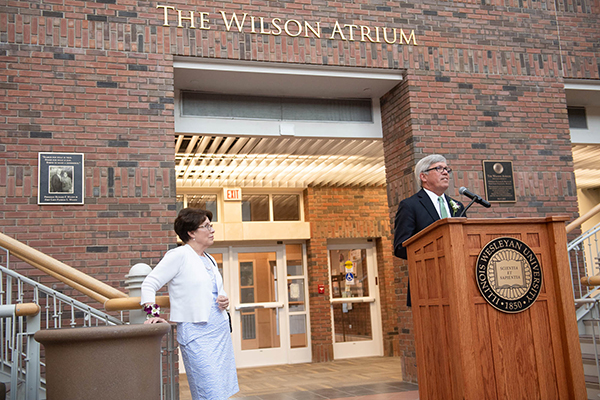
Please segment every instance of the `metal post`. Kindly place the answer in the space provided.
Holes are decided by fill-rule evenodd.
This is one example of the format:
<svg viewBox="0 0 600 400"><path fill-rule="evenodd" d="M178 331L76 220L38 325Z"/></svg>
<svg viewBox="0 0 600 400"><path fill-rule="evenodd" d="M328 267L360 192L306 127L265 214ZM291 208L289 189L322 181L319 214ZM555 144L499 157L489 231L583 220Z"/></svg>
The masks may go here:
<svg viewBox="0 0 600 400"><path fill-rule="evenodd" d="M38 400L40 393L40 343L35 340L33 334L41 329L41 318L39 313L34 316L27 316L27 342L26 387L27 389L26 400Z"/></svg>

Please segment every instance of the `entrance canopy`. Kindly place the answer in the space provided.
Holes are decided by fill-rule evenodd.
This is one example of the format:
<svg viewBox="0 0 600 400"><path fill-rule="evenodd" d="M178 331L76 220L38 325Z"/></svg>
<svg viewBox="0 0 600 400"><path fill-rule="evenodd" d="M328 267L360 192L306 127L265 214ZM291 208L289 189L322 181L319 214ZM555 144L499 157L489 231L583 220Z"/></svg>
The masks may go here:
<svg viewBox="0 0 600 400"><path fill-rule="evenodd" d="M402 81L404 71L360 68L298 66L287 64L235 62L224 60L205 60L191 61L187 58L175 58L176 108L176 170L178 187L222 187L226 186L300 188L317 185L346 186L385 185L385 173L379 98ZM225 117L218 109L209 110L208 114L191 114L186 112L182 95L186 92L204 93L208 101L196 103L208 109L216 94L229 96L232 107L241 107L246 117L235 116ZM282 115L304 115L297 118L274 117L266 108L278 99L286 100L288 109ZM357 114L364 115L364 103L366 99L368 119L357 119ZM214 107L228 108L226 99ZM353 114L345 121L341 114ZM253 109L256 115L247 116ZM331 110L326 108L331 99ZM312 112L315 118L306 118ZM358 101L358 105L349 104Z"/></svg>

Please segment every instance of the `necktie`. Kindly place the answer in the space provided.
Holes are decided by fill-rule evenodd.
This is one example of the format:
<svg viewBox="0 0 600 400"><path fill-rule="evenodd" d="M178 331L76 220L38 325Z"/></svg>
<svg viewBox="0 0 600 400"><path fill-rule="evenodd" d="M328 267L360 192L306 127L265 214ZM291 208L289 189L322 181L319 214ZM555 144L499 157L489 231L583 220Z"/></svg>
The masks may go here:
<svg viewBox="0 0 600 400"><path fill-rule="evenodd" d="M438 201L440 208L441 219L450 217L449 216L444 205L444 201L445 201L441 195L439 198L438 196Z"/></svg>

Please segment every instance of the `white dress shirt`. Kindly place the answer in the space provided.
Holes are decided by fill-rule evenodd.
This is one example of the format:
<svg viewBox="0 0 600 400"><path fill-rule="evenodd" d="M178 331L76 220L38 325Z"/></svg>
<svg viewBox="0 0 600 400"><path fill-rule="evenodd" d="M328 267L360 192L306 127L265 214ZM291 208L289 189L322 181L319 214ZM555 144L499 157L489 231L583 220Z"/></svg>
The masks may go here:
<svg viewBox="0 0 600 400"><path fill-rule="evenodd" d="M441 220L442 216L440 206L440 204L438 200L439 196L433 192L427 189L423 188L423 190L427 193L431 200ZM445 208L448 216L453 216L448 207L448 204L444 195L442 195L443 201L442 203L444 208Z"/></svg>

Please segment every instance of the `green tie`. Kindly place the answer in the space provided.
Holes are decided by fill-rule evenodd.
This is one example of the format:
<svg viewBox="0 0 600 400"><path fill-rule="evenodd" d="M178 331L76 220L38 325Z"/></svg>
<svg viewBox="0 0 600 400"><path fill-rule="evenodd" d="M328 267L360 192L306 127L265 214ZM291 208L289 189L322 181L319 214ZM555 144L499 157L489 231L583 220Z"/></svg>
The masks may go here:
<svg viewBox="0 0 600 400"><path fill-rule="evenodd" d="M439 198L438 196L438 201L440 208L441 219L450 217L449 216L443 203L444 203L444 200L442 196L440 196Z"/></svg>

